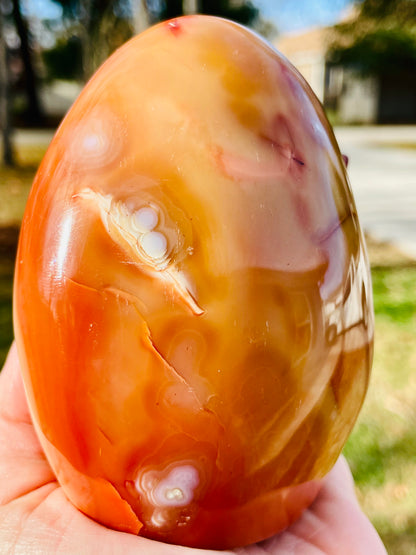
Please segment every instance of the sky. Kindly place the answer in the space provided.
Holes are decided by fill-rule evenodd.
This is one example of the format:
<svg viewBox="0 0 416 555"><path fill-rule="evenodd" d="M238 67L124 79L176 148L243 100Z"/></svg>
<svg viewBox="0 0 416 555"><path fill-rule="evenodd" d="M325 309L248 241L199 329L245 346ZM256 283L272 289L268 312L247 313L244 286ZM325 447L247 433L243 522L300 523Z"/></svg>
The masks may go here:
<svg viewBox="0 0 416 555"><path fill-rule="evenodd" d="M269 19L274 23L280 33L293 32L299 31L311 27L329 25L335 23L348 6L352 4L353 0L251 0L261 11L264 19ZM48 18L60 18L60 7L51 0L24 0L25 12L31 15L41 15Z"/></svg>
<svg viewBox="0 0 416 555"><path fill-rule="evenodd" d="M254 0L253 3L261 10L263 18L271 20L275 25L280 33L294 32L313 27L329 25L336 23L347 8L353 4L353 0Z"/></svg>

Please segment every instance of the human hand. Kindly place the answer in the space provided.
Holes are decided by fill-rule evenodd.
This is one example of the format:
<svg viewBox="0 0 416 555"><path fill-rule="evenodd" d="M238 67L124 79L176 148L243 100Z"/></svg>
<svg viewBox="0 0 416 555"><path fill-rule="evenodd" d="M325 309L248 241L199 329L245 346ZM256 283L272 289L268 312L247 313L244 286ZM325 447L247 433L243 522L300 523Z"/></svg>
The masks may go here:
<svg viewBox="0 0 416 555"><path fill-rule="evenodd" d="M28 409L20 373L16 349L13 345L0 377L0 552L26 555L37 554L92 554L107 555L121 553L125 555L215 555L236 553L244 555L385 555L386 551L372 526L360 509L354 493L352 477L345 461L342 457L325 479L321 491L313 504L298 521L285 531L259 544L226 552L208 551L169 545L109 529L93 521L72 506L54 477L37 439Z"/></svg>

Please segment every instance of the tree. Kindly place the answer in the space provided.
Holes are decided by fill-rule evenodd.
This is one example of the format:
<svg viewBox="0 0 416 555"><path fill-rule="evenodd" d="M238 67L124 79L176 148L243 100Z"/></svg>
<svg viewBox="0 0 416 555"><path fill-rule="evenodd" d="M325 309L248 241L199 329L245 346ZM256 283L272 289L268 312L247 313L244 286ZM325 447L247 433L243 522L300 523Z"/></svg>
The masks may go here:
<svg viewBox="0 0 416 555"><path fill-rule="evenodd" d="M190 13L202 13L224 17L246 25L257 26L257 30L275 32L260 16L259 10L249 0L53 0L62 7L68 31L44 57L47 64L57 76L60 72L56 70L60 56L65 56L68 64L65 70L68 76L76 74L77 57L76 49L80 46L84 79L89 78L95 69L119 46L134 34L142 31L151 24Z"/></svg>
<svg viewBox="0 0 416 555"><path fill-rule="evenodd" d="M67 29L66 37L61 37L57 45L57 50L61 50L62 54L68 54L63 45L64 40L72 41L68 48L75 50L80 44L81 60L84 81L88 79L99 65L120 45L133 35L133 29L131 8L127 0L53 0L61 5ZM78 64L78 56L72 59L73 64ZM50 58L56 57L56 53L59 57L59 52L55 52ZM136 4L141 0L132 0ZM77 70L73 68L69 72Z"/></svg>
<svg viewBox="0 0 416 555"><path fill-rule="evenodd" d="M238 1L234 0L195 0L191 2L184 0L166 0L159 2L155 2L151 0L146 0L147 8L150 15L151 23L176 17L183 15L189 11L189 4L192 4L192 11L199 13L218 16L230 19L246 25L252 25L259 17L259 10L253 5L251 1L243 0Z"/></svg>
<svg viewBox="0 0 416 555"><path fill-rule="evenodd" d="M84 73L82 49L82 45L78 36L70 32L58 37L54 46L42 52L42 57L46 70L46 77L51 80L56 79L80 81L84 78Z"/></svg>
<svg viewBox="0 0 416 555"><path fill-rule="evenodd" d="M4 164L10 166L14 165L14 159L12 141L11 110L10 93L10 82L8 66L8 61L7 48L4 33L4 22L2 12L0 8L0 124L2 132L3 147L2 158Z"/></svg>
<svg viewBox="0 0 416 555"><path fill-rule="evenodd" d="M357 3L357 15L353 18L334 27L335 32L329 51L329 60L334 63L350 66L364 74L373 74L378 75L398 73L404 71L416 71L416 0L364 0Z"/></svg>
<svg viewBox="0 0 416 555"><path fill-rule="evenodd" d="M20 53L24 68L24 73L25 87L28 105L27 108L27 116L32 124L38 124L42 122L43 116L38 90L38 86L36 73L34 67L29 31L27 23L25 19L22 15L21 9L20 0L12 0L12 10L13 18L20 41Z"/></svg>

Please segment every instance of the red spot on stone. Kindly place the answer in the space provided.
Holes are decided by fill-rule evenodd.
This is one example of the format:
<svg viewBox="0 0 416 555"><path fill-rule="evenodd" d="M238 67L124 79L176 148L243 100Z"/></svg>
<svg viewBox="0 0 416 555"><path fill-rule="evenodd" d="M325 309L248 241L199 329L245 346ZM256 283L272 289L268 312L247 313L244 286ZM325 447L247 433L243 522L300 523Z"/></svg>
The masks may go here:
<svg viewBox="0 0 416 555"><path fill-rule="evenodd" d="M182 26L178 20L176 19L174 19L169 21L168 20L167 25L168 29L175 35L177 36L178 35L183 31Z"/></svg>

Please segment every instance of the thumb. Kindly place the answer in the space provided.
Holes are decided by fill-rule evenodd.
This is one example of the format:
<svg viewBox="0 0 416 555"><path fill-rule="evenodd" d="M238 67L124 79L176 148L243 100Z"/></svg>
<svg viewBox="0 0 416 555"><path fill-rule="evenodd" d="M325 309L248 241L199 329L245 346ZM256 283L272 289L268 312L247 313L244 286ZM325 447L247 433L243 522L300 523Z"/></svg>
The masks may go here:
<svg viewBox="0 0 416 555"><path fill-rule="evenodd" d="M20 367L18 359L16 344L14 342L9 351L7 358L0 376L0 419L9 423L31 423L31 418L29 412L20 371Z"/></svg>
<svg viewBox="0 0 416 555"><path fill-rule="evenodd" d="M54 477L44 455L34 430L27 403L15 344L11 348L0 376L0 505L4 505L10 501L30 491L41 484L52 481Z"/></svg>

